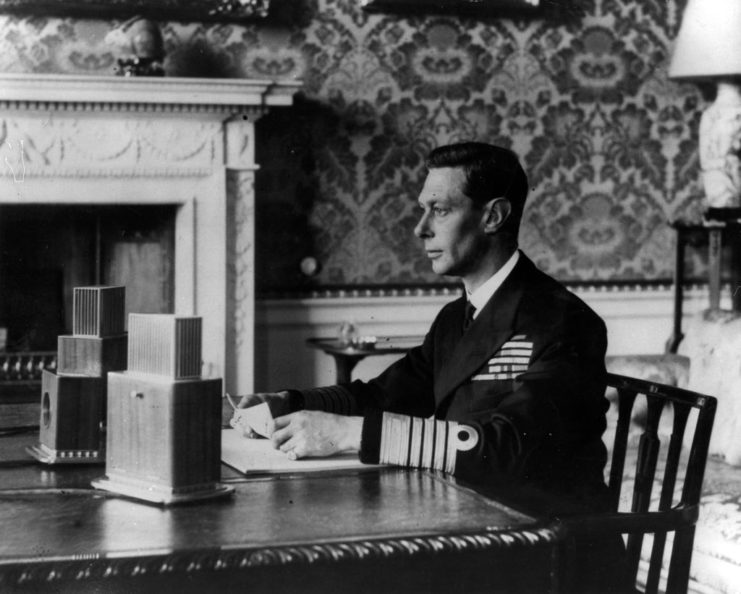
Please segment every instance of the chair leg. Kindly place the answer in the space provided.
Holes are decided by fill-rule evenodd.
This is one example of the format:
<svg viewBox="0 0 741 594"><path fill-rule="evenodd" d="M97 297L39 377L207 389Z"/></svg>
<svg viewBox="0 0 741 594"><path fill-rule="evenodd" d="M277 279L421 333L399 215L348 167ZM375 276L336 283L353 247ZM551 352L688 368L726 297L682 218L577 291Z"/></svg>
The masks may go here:
<svg viewBox="0 0 741 594"><path fill-rule="evenodd" d="M679 594L686 594L688 588L690 569L695 531L695 527L692 526L676 531L673 544L666 591Z"/></svg>

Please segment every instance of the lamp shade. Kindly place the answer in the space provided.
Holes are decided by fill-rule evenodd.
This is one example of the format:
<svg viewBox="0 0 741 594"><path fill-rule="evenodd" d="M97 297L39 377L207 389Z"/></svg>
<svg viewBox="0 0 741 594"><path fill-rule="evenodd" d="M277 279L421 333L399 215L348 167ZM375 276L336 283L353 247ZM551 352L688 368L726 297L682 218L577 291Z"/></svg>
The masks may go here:
<svg viewBox="0 0 741 594"><path fill-rule="evenodd" d="M689 0L685 10L679 34L677 38L669 72L671 78L724 77L741 75L741 0Z"/></svg>

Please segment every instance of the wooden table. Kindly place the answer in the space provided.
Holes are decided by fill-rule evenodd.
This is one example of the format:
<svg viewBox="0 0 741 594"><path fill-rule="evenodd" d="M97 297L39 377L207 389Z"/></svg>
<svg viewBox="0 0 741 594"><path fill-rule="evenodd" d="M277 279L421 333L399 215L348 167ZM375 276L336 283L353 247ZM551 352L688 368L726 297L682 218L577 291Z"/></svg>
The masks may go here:
<svg viewBox="0 0 741 594"><path fill-rule="evenodd" d="M167 508L146 504L91 489L90 480L103 474L102 466L48 467L31 461L22 449L36 438L35 434L0 436L0 592L233 592L406 592L555 592L562 533L557 527L485 497L442 476L424 472L387 468L244 478L224 466L223 480L236 487L233 498Z"/></svg>
<svg viewBox="0 0 741 594"><path fill-rule="evenodd" d="M336 366L336 380L338 384L350 382L352 371L358 363L366 357L405 353L411 348L422 343L424 337L418 336L400 336L396 337L377 337L375 345L368 347L350 346L343 344L336 338L309 338L306 343L311 347L321 350L334 358Z"/></svg>

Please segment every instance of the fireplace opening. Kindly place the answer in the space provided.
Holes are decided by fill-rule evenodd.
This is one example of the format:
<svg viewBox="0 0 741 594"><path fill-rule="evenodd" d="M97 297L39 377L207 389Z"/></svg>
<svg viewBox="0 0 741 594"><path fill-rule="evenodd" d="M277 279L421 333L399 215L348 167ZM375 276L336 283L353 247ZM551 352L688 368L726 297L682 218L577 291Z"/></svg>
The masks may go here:
<svg viewBox="0 0 741 594"><path fill-rule="evenodd" d="M174 309L174 240L176 205L86 205L0 204L0 352L56 351L58 335L71 333L73 288L78 286L101 285L126 285L126 312L151 313L172 313Z"/></svg>

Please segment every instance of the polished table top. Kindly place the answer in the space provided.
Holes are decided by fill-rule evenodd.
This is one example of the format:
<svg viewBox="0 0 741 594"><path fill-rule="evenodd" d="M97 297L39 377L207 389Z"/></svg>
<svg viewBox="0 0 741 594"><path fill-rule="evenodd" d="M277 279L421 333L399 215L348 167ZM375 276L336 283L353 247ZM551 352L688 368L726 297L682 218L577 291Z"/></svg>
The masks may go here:
<svg viewBox="0 0 741 594"><path fill-rule="evenodd" d="M222 480L235 488L234 495L226 499L164 508L91 489L90 481L104 474L103 466L46 466L31 460L24 450L36 435L0 436L0 590L52 583L76 592L89 582L91 591L128 590L116 580L153 578L137 590L161 588L160 578L183 579L198 592L218 577L243 575L245 570L277 568L282 572L262 575L255 588L275 591L276 580L285 580L289 574L323 582L327 564L346 564L356 577L362 574L353 563L386 563L398 557L406 562L428 559L425 572L445 565L441 556L450 555L455 568L461 565L461 555L526 552L542 566L544 584L550 579L548 565L559 539L557 528L483 496L438 474L389 468L376 468L247 478L224 466ZM312 566L321 567L320 578L285 570ZM372 579L384 579L375 568Z"/></svg>

